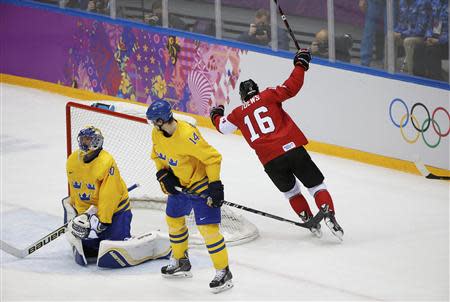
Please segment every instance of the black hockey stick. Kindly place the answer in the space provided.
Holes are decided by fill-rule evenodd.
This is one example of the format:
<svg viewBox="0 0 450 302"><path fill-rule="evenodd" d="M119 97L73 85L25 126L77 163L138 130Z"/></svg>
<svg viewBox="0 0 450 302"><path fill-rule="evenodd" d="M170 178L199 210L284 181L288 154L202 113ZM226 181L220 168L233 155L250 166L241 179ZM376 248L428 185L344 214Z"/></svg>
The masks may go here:
<svg viewBox="0 0 450 302"><path fill-rule="evenodd" d="M277 220L289 223L303 228L309 229L312 227L317 225L324 218L325 214L321 211L320 211L311 219L305 223L301 223L294 221L278 216L265 212L228 201L224 201L223 204L256 214L259 215ZM199 196L204 198L208 198L209 196L203 194L199 194L182 188L176 187L177 190L187 194Z"/></svg>
<svg viewBox="0 0 450 302"><path fill-rule="evenodd" d="M0 244L0 249L7 253L19 258L23 258L29 255L58 238L65 233L68 223L65 224L43 237L27 247L23 249L19 249L12 246L0 239L1 246ZM133 190L139 186L139 184L134 184L128 188L129 192Z"/></svg>
<svg viewBox="0 0 450 302"><path fill-rule="evenodd" d="M419 161L414 162L415 166L416 166L420 173L428 179L448 180L450 180L450 176L438 175L436 175L432 173L429 171L421 160L417 160Z"/></svg>
<svg viewBox="0 0 450 302"><path fill-rule="evenodd" d="M283 20L284 24L290 35L298 51L299 49L300 51L300 46L289 24L285 15L282 10L280 5L279 5L277 0L274 0L274 1L277 6L282 20Z"/></svg>

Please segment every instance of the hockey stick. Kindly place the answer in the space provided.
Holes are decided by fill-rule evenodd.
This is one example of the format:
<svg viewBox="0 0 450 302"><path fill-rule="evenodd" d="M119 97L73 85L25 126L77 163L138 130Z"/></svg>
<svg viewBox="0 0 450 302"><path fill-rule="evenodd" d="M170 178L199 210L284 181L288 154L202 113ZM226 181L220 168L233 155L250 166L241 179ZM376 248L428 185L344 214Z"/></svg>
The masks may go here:
<svg viewBox="0 0 450 302"><path fill-rule="evenodd" d="M432 173L429 171L421 160L419 160L415 162L414 163L419 172L428 179L448 180L450 180L450 176L438 175L436 175Z"/></svg>
<svg viewBox="0 0 450 302"><path fill-rule="evenodd" d="M300 51L300 46L289 24L286 17L283 12L280 5L279 5L277 0L274 0L274 1L277 6L282 20L283 20L284 24L288 31L288 32L293 40L294 43L298 51L299 49Z"/></svg>
<svg viewBox="0 0 450 302"><path fill-rule="evenodd" d="M247 207L242 205L227 201L224 201L223 204L256 214L262 216L289 223L303 228L309 229L314 226L318 224L324 218L325 214L321 211L320 211L311 219L305 223L301 223L294 221L272 214L255 209ZM210 197L204 194L199 194L182 188L176 187L177 190L183 193L202 197L203 198L207 198Z"/></svg>
<svg viewBox="0 0 450 302"><path fill-rule="evenodd" d="M29 255L58 238L65 233L68 223L65 224L38 240L24 249L19 249L12 246L0 239L0 249L7 253L19 258L23 258ZM129 192L133 190L139 186L139 184L134 184L128 188Z"/></svg>

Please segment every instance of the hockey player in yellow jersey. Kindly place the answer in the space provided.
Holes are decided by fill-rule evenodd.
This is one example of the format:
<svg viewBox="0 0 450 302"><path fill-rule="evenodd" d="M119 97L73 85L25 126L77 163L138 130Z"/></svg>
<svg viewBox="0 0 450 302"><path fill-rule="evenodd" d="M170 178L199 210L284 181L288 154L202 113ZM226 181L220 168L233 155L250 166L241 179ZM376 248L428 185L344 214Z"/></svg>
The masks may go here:
<svg viewBox="0 0 450 302"><path fill-rule="evenodd" d="M87 126L79 132L78 137L79 149L75 151L68 157L66 165L70 196L62 201L65 212L65 222L69 222L67 236L72 245L76 263L87 266L89 260L96 261L98 266L111 268L124 267L136 265L148 260L166 256L171 251L167 241L164 247L164 242L153 236L153 243L159 244L160 255L148 255L148 250L143 250L141 246L149 246L150 236L145 237L146 244L142 244L144 240L130 240L123 244L113 242L128 240L131 236L130 232L132 217L127 187L121 176L117 165L112 155L102 148L104 138L100 130L92 126ZM144 255L139 259L133 259L130 255ZM105 252L103 252L102 246L105 246ZM153 253L154 247L149 251ZM107 250L106 246L111 247Z"/></svg>
<svg viewBox="0 0 450 302"><path fill-rule="evenodd" d="M191 277L191 265L187 254L189 233L185 221L185 217L193 209L197 226L204 240L217 274L209 284L213 292L217 293L232 287L232 276L228 264L228 254L224 239L219 230L219 225L221 221L221 212L220 208L224 199L224 188L220 179L220 171L222 158L219 152L206 142L196 127L184 121L179 121L173 118L171 106L167 101L157 100L150 105L146 113L148 121L153 125L152 138L153 147L151 156L155 163L158 172L156 176L164 193L169 194L166 209L166 219L168 226L171 245L173 253L168 266L162 267L161 272L164 277ZM179 191L180 187L192 193L187 194Z"/></svg>

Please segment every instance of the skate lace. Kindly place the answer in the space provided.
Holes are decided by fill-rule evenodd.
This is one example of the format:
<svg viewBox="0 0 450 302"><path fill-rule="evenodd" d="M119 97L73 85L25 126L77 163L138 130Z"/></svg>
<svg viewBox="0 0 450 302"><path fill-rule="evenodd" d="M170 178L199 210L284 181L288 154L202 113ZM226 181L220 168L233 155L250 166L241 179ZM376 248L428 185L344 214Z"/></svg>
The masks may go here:
<svg viewBox="0 0 450 302"><path fill-rule="evenodd" d="M223 279L222 278L226 275L226 270L224 269L222 270L218 270L217 269L216 274L213 280L215 281L219 281Z"/></svg>
<svg viewBox="0 0 450 302"><path fill-rule="evenodd" d="M169 260L168 268L173 269L171 268L176 268L178 265L178 260L172 257Z"/></svg>

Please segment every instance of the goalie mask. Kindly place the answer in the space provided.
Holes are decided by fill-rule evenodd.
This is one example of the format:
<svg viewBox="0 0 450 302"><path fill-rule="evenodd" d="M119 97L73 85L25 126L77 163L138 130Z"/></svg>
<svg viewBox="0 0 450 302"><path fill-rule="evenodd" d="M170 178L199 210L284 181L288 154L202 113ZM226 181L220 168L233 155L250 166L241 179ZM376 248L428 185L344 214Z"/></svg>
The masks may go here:
<svg viewBox="0 0 450 302"><path fill-rule="evenodd" d="M93 126L87 126L79 132L78 137L78 142L79 148L82 152L85 155L102 148L104 138L100 130L101 129L96 128Z"/></svg>
<svg viewBox="0 0 450 302"><path fill-rule="evenodd" d="M240 96L242 101L246 101L248 100L255 95L259 93L259 88L257 84L251 79L250 79L240 83L239 90Z"/></svg>

